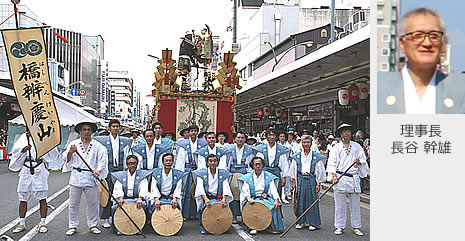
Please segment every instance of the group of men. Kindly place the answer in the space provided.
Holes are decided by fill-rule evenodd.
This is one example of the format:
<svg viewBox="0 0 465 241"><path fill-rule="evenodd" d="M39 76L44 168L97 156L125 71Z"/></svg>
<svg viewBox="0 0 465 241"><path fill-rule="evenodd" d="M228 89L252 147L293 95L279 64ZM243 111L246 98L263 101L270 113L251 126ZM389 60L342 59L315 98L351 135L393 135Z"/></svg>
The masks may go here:
<svg viewBox="0 0 465 241"><path fill-rule="evenodd" d="M245 132L239 131L233 134L234 144L227 144L228 134L224 133L205 132L203 138L198 138L199 128L193 125L183 132L189 134L177 141L162 137L163 123L155 122L152 127L143 132L144 142L134 144L134 139L119 136L120 124L118 120L110 120L108 136L91 136L97 129L96 123L84 122L75 125L75 131L80 134L80 138L72 141L60 155L57 150L53 150L39 160L34 160L36 173L30 173L26 152L34 148L24 140L20 139L15 144L13 160L10 164L10 170L21 170L18 191L20 202L20 223L12 232L20 232L26 229L24 219L27 202L32 195L41 202L41 222L37 227L39 232L48 232L45 223L48 170L40 163L55 160L62 168L63 172L71 171L70 186L69 221L66 235L74 235L79 225L81 195L85 195L87 207L87 224L91 233L98 234L102 232L97 225L99 215L103 222L102 226L117 232L112 216L118 207L126 203L136 203L136 207L150 215L162 205L170 205L181 210L184 219L198 218L200 222L200 233L207 233L202 223L201 215L204 209L211 207L213 203L221 203L223 208L229 207L233 214L233 223L237 223L244 206L249 203L261 202L267 206L272 214L272 222L268 229L271 233L282 233L285 227L281 210L283 188L287 182L297 194L297 218L318 198L321 182L325 181L327 171L331 175L335 193L335 234L341 234L346 225L346 212L345 195L349 195L353 232L357 235L362 235L360 212L360 186L359 177L365 177L369 171L365 155L359 144L350 140L353 129L351 125L342 124L335 133L341 136L342 142L335 145L329 156L326 171L325 169L326 156L312 150L312 136L302 135L302 150L294 153L286 146L278 143L276 130L270 128L266 132L267 143L254 146L245 144L247 137ZM310 231L316 230L321 224L318 204L316 205L298 222L297 229L303 229L307 224ZM97 187L105 179L115 202L110 201L99 209L99 202L97 196ZM241 175L237 180L240 196L234 199L231 189L232 176L237 173ZM250 234L257 234L257 230L250 229ZM354 167L343 173L355 161ZM220 138L224 143L216 141Z"/></svg>

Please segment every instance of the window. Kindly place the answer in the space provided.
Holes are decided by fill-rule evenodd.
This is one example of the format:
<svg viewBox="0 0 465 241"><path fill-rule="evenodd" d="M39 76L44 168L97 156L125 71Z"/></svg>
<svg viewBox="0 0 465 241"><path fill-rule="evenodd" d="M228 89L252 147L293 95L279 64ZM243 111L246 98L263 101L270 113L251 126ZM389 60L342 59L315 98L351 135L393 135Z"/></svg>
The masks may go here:
<svg viewBox="0 0 465 241"><path fill-rule="evenodd" d="M326 29L322 29L321 32L321 38L327 38L327 30Z"/></svg>
<svg viewBox="0 0 465 241"><path fill-rule="evenodd" d="M383 34L382 37L382 41L385 42L390 42L390 35L388 34Z"/></svg>
<svg viewBox="0 0 465 241"><path fill-rule="evenodd" d="M382 63L381 66L381 71L388 71L389 69L389 65L386 63Z"/></svg>
<svg viewBox="0 0 465 241"><path fill-rule="evenodd" d="M382 49L381 50L381 55L384 56L389 56L389 49L388 48L384 48Z"/></svg>

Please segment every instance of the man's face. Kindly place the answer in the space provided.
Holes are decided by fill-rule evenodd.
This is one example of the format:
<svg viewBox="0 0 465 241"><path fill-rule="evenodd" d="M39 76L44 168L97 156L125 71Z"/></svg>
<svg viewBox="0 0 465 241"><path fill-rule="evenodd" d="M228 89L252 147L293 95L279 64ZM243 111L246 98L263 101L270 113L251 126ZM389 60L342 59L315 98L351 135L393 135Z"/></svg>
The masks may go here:
<svg viewBox="0 0 465 241"><path fill-rule="evenodd" d="M120 125L118 123L114 123L109 126L109 130L112 135L117 135L120 129Z"/></svg>
<svg viewBox="0 0 465 241"><path fill-rule="evenodd" d="M218 165L218 159L215 157L210 157L209 159L208 157L207 164L208 167L216 169Z"/></svg>
<svg viewBox="0 0 465 241"><path fill-rule="evenodd" d="M172 141L173 137L171 134L166 134L165 137L166 138L171 139Z"/></svg>
<svg viewBox="0 0 465 241"><path fill-rule="evenodd" d="M131 159L128 159L126 163L129 171L130 171L131 175L132 174L136 171L138 163L139 162L135 159L133 158L129 158Z"/></svg>
<svg viewBox="0 0 465 241"><path fill-rule="evenodd" d="M349 129L345 129L341 131L341 137L344 139L350 139L351 135L351 130Z"/></svg>
<svg viewBox="0 0 465 241"><path fill-rule="evenodd" d="M206 136L206 140L208 145L215 145L216 141L216 136L214 134L210 134Z"/></svg>
<svg viewBox="0 0 465 241"><path fill-rule="evenodd" d="M276 134L273 132L269 132L266 137L268 142L271 143L275 143L276 141Z"/></svg>
<svg viewBox="0 0 465 241"><path fill-rule="evenodd" d="M173 164L173 160L172 156L169 155L169 156L164 157L162 162L166 170L167 169L171 169Z"/></svg>
<svg viewBox="0 0 465 241"><path fill-rule="evenodd" d="M242 146L245 142L246 139L245 138L244 134L240 133L238 133L237 135L236 133L235 142L240 146Z"/></svg>
<svg viewBox="0 0 465 241"><path fill-rule="evenodd" d="M279 141L284 142L285 140L285 134L283 133L281 134L280 134L278 138L279 138Z"/></svg>
<svg viewBox="0 0 465 241"><path fill-rule="evenodd" d="M144 139L146 140L147 144L153 144L154 138L154 132L152 131L146 131L144 135Z"/></svg>
<svg viewBox="0 0 465 241"><path fill-rule="evenodd" d="M190 138L196 139L199 131L196 129L192 129L188 132L190 136Z"/></svg>
<svg viewBox="0 0 465 241"><path fill-rule="evenodd" d="M294 136L292 134L288 134L288 140L291 141L293 140Z"/></svg>
<svg viewBox="0 0 465 241"><path fill-rule="evenodd" d="M310 148L312 143L311 139L305 139L303 140L302 141L302 145L305 151L306 150L310 150Z"/></svg>
<svg viewBox="0 0 465 241"><path fill-rule="evenodd" d="M314 138L318 137L318 131L314 131L313 133L313 137L316 137Z"/></svg>
<svg viewBox="0 0 465 241"><path fill-rule="evenodd" d="M134 139L138 137L139 135L140 134L136 132L132 132L132 136Z"/></svg>
<svg viewBox="0 0 465 241"><path fill-rule="evenodd" d="M85 139L89 139L90 138L92 133L92 129L90 125L85 124L81 126L80 133L81 137Z"/></svg>
<svg viewBox="0 0 465 241"><path fill-rule="evenodd" d="M221 135L218 135L218 142L223 143L224 143L225 139L225 136L223 134L219 134Z"/></svg>
<svg viewBox="0 0 465 241"><path fill-rule="evenodd" d="M256 174L257 172L257 174L261 173L262 169L263 169L263 165L260 159L254 159L253 164L253 168Z"/></svg>
<svg viewBox="0 0 465 241"><path fill-rule="evenodd" d="M154 128L154 131L155 137L159 138L161 136L162 132L162 127L160 125L156 125Z"/></svg>
<svg viewBox="0 0 465 241"><path fill-rule="evenodd" d="M431 69L436 67L440 60L440 53L443 46L443 42L442 38L438 41L433 41L428 37L426 35L423 41L415 41L412 37L415 33L411 35L406 35L400 39L400 47L407 56L409 66L416 67L422 67ZM431 15L417 14L412 16L411 16L405 20L405 33L409 33L417 31L421 31L426 33L432 31L441 31L438 19Z"/></svg>

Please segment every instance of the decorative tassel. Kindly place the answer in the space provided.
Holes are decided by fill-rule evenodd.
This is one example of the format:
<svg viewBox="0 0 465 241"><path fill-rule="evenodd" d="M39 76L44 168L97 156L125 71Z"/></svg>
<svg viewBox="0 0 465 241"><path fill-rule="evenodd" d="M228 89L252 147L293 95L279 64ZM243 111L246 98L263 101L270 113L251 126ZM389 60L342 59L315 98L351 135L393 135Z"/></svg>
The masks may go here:
<svg viewBox="0 0 465 241"><path fill-rule="evenodd" d="M53 33L59 38L63 41L67 43L70 41L58 33L56 32L52 29Z"/></svg>

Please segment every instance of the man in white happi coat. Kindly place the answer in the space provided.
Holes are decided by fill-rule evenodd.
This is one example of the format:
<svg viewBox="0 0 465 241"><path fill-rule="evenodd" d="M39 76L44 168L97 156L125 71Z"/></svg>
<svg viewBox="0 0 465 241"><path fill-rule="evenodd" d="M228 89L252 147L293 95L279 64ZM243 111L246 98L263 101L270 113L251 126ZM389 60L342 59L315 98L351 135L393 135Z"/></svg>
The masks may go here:
<svg viewBox="0 0 465 241"><path fill-rule="evenodd" d="M360 177L366 177L369 172L369 168L366 161L366 157L362 147L357 143L349 140L352 134L353 128L350 124L342 124L336 131L336 135L341 136L342 142L337 143L329 154L329 159L327 165L327 171L332 177L332 182L337 184L334 187L335 211L335 230L334 234L341 235L346 225L346 195L348 195L351 215L351 224L355 235L362 236L363 232L360 230L361 226L360 203L360 195L361 191L360 184ZM354 162L356 163L347 173L338 180L337 179Z"/></svg>
<svg viewBox="0 0 465 241"><path fill-rule="evenodd" d="M97 124L89 122L81 122L75 126L75 131L80 134L80 138L70 142L67 148L63 153L63 157L65 161L63 172L71 171L70 181L69 208L69 228L66 234L71 235L76 234L79 223L80 203L83 192L86 198L87 223L89 227L89 231L94 234L100 234L101 230L97 228L98 216L98 208L99 204L97 196L97 187L99 183L97 179L105 179L108 173L108 157L106 148L101 144L92 138L91 134L97 130ZM78 152L86 162L94 172L92 172L78 155Z"/></svg>
<svg viewBox="0 0 465 241"><path fill-rule="evenodd" d="M49 173L45 164L46 162L49 169L61 168L62 161L56 148L53 149L40 158L36 160L36 151L33 145L32 139L29 131L23 134L22 134L18 140L14 144L12 151L12 158L9 164L9 169L15 172L19 172L19 180L17 189L19 202L19 214L20 222L12 232L14 233L18 233L26 230L25 221L25 217L27 210L27 203L33 195L40 204L40 212L41 220L37 227L37 232L44 233L48 231L46 224L47 209L48 179ZM31 163L29 158L33 158Z"/></svg>

